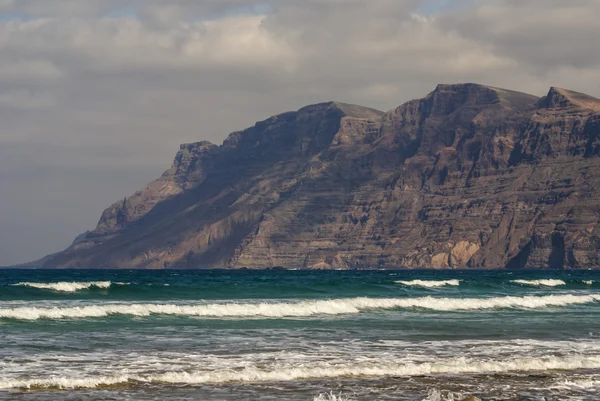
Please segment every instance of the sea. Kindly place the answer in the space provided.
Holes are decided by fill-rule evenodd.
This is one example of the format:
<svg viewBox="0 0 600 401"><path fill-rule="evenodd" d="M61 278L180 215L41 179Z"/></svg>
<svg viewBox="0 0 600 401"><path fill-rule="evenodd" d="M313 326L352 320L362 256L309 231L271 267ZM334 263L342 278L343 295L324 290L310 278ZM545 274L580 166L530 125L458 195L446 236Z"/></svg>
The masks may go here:
<svg viewBox="0 0 600 401"><path fill-rule="evenodd" d="M472 271L390 270L374 271L186 270L0 270L0 400L282 400L331 401L416 400L420 401L501 400L511 401L600 400L600 271Z"/></svg>

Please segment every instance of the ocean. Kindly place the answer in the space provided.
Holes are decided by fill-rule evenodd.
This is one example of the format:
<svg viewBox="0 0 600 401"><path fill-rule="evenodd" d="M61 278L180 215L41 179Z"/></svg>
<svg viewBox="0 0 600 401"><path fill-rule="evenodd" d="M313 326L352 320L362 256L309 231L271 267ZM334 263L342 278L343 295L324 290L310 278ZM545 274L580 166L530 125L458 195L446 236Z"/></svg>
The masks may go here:
<svg viewBox="0 0 600 401"><path fill-rule="evenodd" d="M0 400L273 400L336 401L411 400L426 401L493 400L600 400L600 271L342 271L158 270L0 270Z"/></svg>

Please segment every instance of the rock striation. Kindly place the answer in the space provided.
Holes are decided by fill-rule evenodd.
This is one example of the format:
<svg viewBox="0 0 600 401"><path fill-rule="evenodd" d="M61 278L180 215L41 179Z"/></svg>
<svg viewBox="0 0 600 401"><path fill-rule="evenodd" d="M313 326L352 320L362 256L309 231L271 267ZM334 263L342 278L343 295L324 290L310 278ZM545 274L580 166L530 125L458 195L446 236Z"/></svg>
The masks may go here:
<svg viewBox="0 0 600 401"><path fill-rule="evenodd" d="M319 104L271 117L243 131L233 133L219 146L206 142L182 145L171 168L157 180L105 210L96 228L80 236L69 248L45 260L45 267L144 268L186 267L263 268L272 267L334 269L401 267L412 268L600 268L600 99L554 87L542 99L526 94L475 84L440 85L423 99L412 100L386 113L367 108L335 102Z"/></svg>

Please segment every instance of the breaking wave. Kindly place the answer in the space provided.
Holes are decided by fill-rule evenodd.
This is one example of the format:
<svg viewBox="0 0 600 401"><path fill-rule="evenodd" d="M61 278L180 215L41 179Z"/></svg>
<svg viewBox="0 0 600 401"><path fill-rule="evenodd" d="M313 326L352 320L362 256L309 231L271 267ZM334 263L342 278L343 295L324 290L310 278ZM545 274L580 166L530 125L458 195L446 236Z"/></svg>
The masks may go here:
<svg viewBox="0 0 600 401"><path fill-rule="evenodd" d="M397 281L394 283L401 284L407 286L413 286L429 288L435 288L447 286L459 286L461 281L462 280L446 280L440 281L418 280L413 280L411 281Z"/></svg>
<svg viewBox="0 0 600 401"><path fill-rule="evenodd" d="M511 280L512 283L531 286L537 286L554 287L566 285L566 282L562 280L552 279L529 280L525 280L519 279L521 280Z"/></svg>
<svg viewBox="0 0 600 401"><path fill-rule="evenodd" d="M332 315L353 314L372 309L394 309L398 308L409 309L417 308L440 311L462 311L506 308L531 309L593 303L600 301L600 294L590 295L564 295L532 296L516 297L512 296L487 298L437 298L431 297L409 298L353 298L326 300L309 300L297 302L239 303L193 304L192 305L135 303L129 304L104 304L64 307L26 307L0 308L0 318L28 320L50 319L97 318L112 315L146 316L155 315L170 315L220 318L224 317L243 318L265 317L270 318L295 317L306 317L318 315Z"/></svg>
<svg viewBox="0 0 600 401"><path fill-rule="evenodd" d="M340 364L317 363L312 366L273 365L267 368L259 368L254 366L246 367L240 370L224 370L188 372L184 371L149 374L139 374L125 373L108 376L97 375L78 378L57 376L33 379L9 378L0 380L0 388L5 389L59 388L63 389L82 388L92 388L100 386L123 385L134 385L138 383L177 384L195 385L209 383L250 382L289 381L307 379L332 379L346 377L415 376L428 375L459 374L471 374L559 370L600 369L600 356L580 356L564 357L548 356L536 358L524 358L509 360L480 360L465 358L438 360L433 362L373 364L374 363Z"/></svg>
<svg viewBox="0 0 600 401"><path fill-rule="evenodd" d="M76 292L82 290L90 289L91 287L104 288L109 288L113 284L109 281L96 281L92 282L59 282L49 283L27 282L22 282L13 285L16 286L22 286L35 288L40 289L44 289L62 292Z"/></svg>

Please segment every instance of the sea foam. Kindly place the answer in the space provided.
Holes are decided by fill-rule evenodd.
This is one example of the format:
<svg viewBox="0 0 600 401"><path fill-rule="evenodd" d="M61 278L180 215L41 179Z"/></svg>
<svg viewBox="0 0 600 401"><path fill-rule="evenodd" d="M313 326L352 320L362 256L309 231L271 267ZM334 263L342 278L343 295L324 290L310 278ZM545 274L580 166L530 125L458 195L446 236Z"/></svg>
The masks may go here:
<svg viewBox="0 0 600 401"><path fill-rule="evenodd" d="M565 380L561 382L554 386L554 387L558 388L562 388L577 387L585 389L592 389L590 388L600 387L600 380L586 379L575 379L571 380Z"/></svg>
<svg viewBox="0 0 600 401"><path fill-rule="evenodd" d="M49 319L97 318L112 315L147 316L154 314L220 318L224 317L243 318L257 318L308 317L318 315L332 315L353 314L372 309L408 309L419 308L440 311L462 311L506 308L531 309L593 303L600 301L600 294L580 295L563 294L559 295L515 297L511 296L487 298L437 298L431 297L409 298L354 298L323 300L308 300L297 302L243 303L189 304L182 305L174 304L145 304L141 303L121 304L101 304L81 306L61 307L24 307L0 308L0 318L28 320Z"/></svg>
<svg viewBox="0 0 600 401"><path fill-rule="evenodd" d="M313 401L351 401L354 399L342 393L336 394L332 392L328 393L321 393L314 397Z"/></svg>
<svg viewBox="0 0 600 401"><path fill-rule="evenodd" d="M435 288L447 286L459 286L461 281L462 280L446 280L440 281L418 280L413 280L411 281L397 281L394 283L401 284L407 286L415 286L429 288Z"/></svg>
<svg viewBox="0 0 600 401"><path fill-rule="evenodd" d="M581 356L561 357L552 356L533 358L524 358L508 360L480 360L465 358L441 359L433 362L413 363L384 363L378 364L368 363L338 364L318 363L313 366L274 365L266 368L251 366L238 370L194 371L179 371L151 374L135 374L125 372L108 376L97 375L77 378L56 376L41 378L10 378L0 379L0 389L27 388L92 388L100 386L134 383L181 384L194 385L209 383L288 381L307 379L331 379L347 377L418 376L424 375L463 374L471 374L559 370L600 369L600 356Z"/></svg>
<svg viewBox="0 0 600 401"><path fill-rule="evenodd" d="M525 280L522 279L518 280L511 280L512 283L531 286L537 286L554 287L566 285L566 282L562 280L552 279L529 280Z"/></svg>
<svg viewBox="0 0 600 401"><path fill-rule="evenodd" d="M450 391L441 391L437 389L431 389L428 394L428 396L421 401L460 401L466 398L463 394Z"/></svg>
<svg viewBox="0 0 600 401"><path fill-rule="evenodd" d="M82 290L89 289L92 287L103 288L109 288L113 284L109 281L96 281L92 282L57 282L49 283L27 282L22 282L13 285L16 286L22 286L35 288L40 289L44 289L62 292L74 292Z"/></svg>

